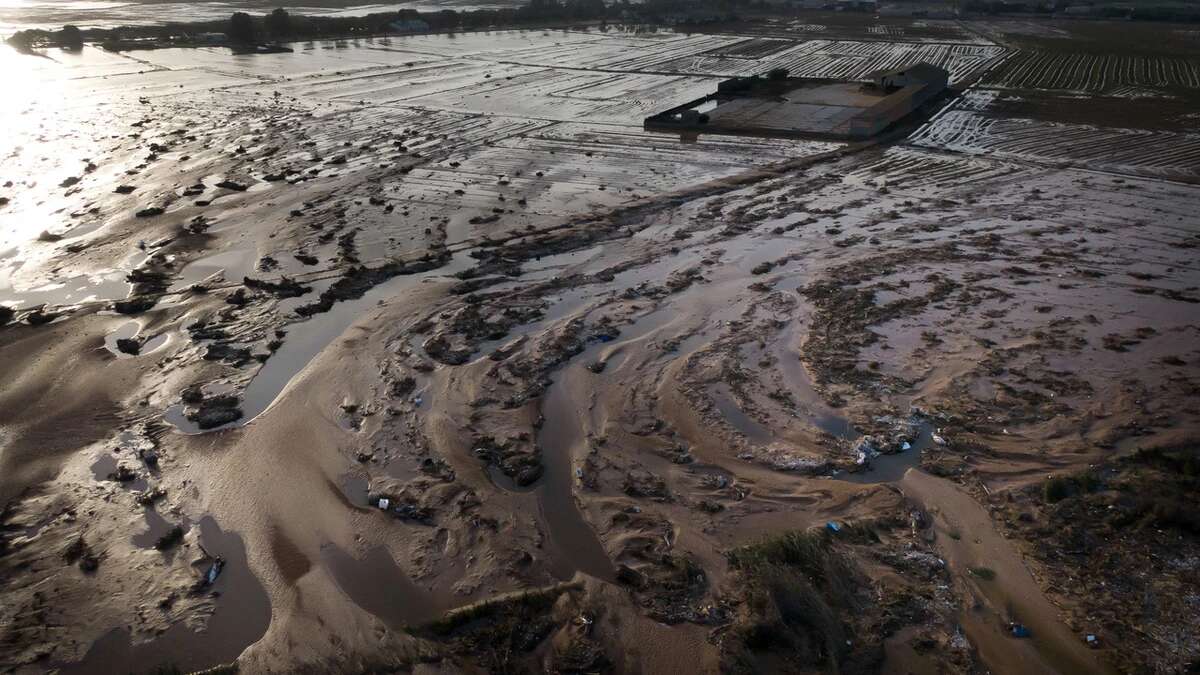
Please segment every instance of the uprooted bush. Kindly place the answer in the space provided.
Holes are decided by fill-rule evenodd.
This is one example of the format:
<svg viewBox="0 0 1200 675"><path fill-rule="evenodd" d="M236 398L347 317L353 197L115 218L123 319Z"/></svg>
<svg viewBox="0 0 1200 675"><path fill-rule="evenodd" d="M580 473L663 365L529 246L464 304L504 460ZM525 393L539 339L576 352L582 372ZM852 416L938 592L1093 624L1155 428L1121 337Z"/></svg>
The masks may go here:
<svg viewBox="0 0 1200 675"><path fill-rule="evenodd" d="M850 672L870 669L870 663L877 663L878 651L856 636L850 619L863 609L869 598L858 594L866 585L864 576L852 558L841 549L843 537L868 540L875 535L866 529L844 529L834 537L822 530L788 533L730 551L727 556L731 567L738 572L745 597L744 607L733 633L723 644L724 669L733 672L760 672L764 669L788 671L795 669L811 671Z"/></svg>

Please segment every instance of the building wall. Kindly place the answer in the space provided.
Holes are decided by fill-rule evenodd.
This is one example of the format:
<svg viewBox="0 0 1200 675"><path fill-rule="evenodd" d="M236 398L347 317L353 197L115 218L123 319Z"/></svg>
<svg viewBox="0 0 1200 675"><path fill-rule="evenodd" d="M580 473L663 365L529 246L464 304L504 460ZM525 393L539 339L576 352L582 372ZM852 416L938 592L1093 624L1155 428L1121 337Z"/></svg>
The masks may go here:
<svg viewBox="0 0 1200 675"><path fill-rule="evenodd" d="M931 85L922 83L908 85L886 97L883 101L850 120L848 134L856 138L863 138L875 135L915 111L923 104L944 90L944 86Z"/></svg>

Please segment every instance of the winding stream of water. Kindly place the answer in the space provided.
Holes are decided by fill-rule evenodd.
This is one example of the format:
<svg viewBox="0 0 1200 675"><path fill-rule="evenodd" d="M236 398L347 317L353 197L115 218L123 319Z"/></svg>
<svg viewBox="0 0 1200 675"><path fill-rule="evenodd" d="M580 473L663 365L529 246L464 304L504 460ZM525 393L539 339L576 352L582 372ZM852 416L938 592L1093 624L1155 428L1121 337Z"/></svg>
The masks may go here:
<svg viewBox="0 0 1200 675"><path fill-rule="evenodd" d="M205 430L186 418L183 404L172 405L164 414L164 419L183 433L196 434L243 426L252 421L271 407L290 383L320 352L348 329L363 313L376 304L402 296L405 292L430 279L451 275L470 266L473 261L464 251L455 254L447 265L437 269L417 274L398 276L373 288L357 299L338 302L328 311L287 326L287 335L282 346L265 361L253 378L242 396L242 418L223 426Z"/></svg>

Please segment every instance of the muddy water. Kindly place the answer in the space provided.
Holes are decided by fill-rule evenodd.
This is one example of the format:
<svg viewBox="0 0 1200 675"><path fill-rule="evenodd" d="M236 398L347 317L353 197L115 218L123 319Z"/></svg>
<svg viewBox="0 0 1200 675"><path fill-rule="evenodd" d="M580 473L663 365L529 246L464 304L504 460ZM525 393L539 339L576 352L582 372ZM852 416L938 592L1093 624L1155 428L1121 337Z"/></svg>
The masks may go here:
<svg viewBox="0 0 1200 675"><path fill-rule="evenodd" d="M118 459L111 454L103 452L90 467L92 473L95 480L101 482L106 482L112 480L108 477L117 471L120 465ZM144 477L143 478L140 474L138 478L119 484L124 488L129 490L138 491L145 490L148 485Z"/></svg>
<svg viewBox="0 0 1200 675"><path fill-rule="evenodd" d="M175 526L156 511L148 509L144 514L147 530L132 537L131 542L136 546L143 548L153 548L158 540Z"/></svg>
<svg viewBox="0 0 1200 675"><path fill-rule="evenodd" d="M916 424L917 438L911 442L911 447L907 450L893 454L880 455L871 459L867 468L859 472L838 474L835 478L851 482L864 484L891 483L901 480L911 468L919 466L923 452L933 444L932 436L935 430L929 422L921 421Z"/></svg>
<svg viewBox="0 0 1200 675"><path fill-rule="evenodd" d="M375 287L357 299L335 303L330 311L315 315L303 321L289 325L283 346L271 355L255 375L242 396L243 417L236 422L209 430L202 430L184 416L183 405L170 406L164 415L165 420L186 434L196 434L245 425L270 408L287 386L321 351L349 328L360 316L379 303L403 296L404 292L429 279L452 274L470 266L472 259L464 253L456 253L448 265L435 270L418 274L399 276Z"/></svg>
<svg viewBox="0 0 1200 675"><path fill-rule="evenodd" d="M536 489L539 509L555 554L552 559L552 570L557 577L568 580L577 570L606 581L616 580L612 562L592 527L584 518L577 505L574 492L577 482L575 462L589 451L584 419L589 414L585 393L593 390L595 376L584 365L602 359L614 370L618 368L633 344L647 338L666 326L677 316L668 303L643 316L622 331L618 340L609 343L595 342L574 358L555 378L543 398L542 411L545 421L537 436L545 472Z"/></svg>
<svg viewBox="0 0 1200 675"><path fill-rule="evenodd" d="M432 594L413 583L396 563L385 547L372 548L360 561L333 544L322 546L322 559L340 590L357 605L394 628L401 628L430 621L444 611Z"/></svg>
<svg viewBox="0 0 1200 675"><path fill-rule="evenodd" d="M580 421L581 410L567 381L572 377L570 372L562 374L547 392L541 411L547 420L537 436L545 472L537 492L539 511L547 527L549 540L554 550L552 569L559 579L569 579L577 570L606 581L615 581L615 575L611 560L595 532L579 511L574 494L575 477L574 470L575 459L586 452L586 441Z"/></svg>
<svg viewBox="0 0 1200 675"><path fill-rule="evenodd" d="M58 306L66 306L98 300L114 300L126 297L132 286L125 279L125 273L120 271L96 276L79 275L31 288L18 290L13 287L9 279L18 266L0 270L0 303L19 308L27 308L41 305Z"/></svg>
<svg viewBox="0 0 1200 675"><path fill-rule="evenodd" d="M218 253L197 260L188 264L180 271L179 280L169 287L168 292L175 292L183 290L214 275L219 273L230 282L237 283L254 270L254 265L257 257L254 250L238 248Z"/></svg>
<svg viewBox="0 0 1200 675"><path fill-rule="evenodd" d="M752 443L760 444L769 442L773 437L771 431L754 420L739 407L728 385L722 383L712 387L709 393L710 398L726 422L735 428Z"/></svg>
<svg viewBox="0 0 1200 675"><path fill-rule="evenodd" d="M145 341L137 355L126 354L117 348L117 340L137 337L141 329L140 323L136 321L128 321L104 337L105 348L118 358L133 358L151 353L164 346L168 341L169 337L168 333L162 333Z"/></svg>
<svg viewBox="0 0 1200 675"><path fill-rule="evenodd" d="M990 516L975 500L948 481L917 470L909 470L898 484L906 495L922 504L933 515L938 547L953 572L979 601L975 607L964 610L961 619L965 632L987 666L996 673L1108 673L1113 672L1096 654L1084 645L1082 635L1074 634L1059 618L1058 610L1043 593L1012 544L994 529ZM1032 636L1026 639L1012 638L1007 629L1008 621L1018 621L1030 629ZM981 566L992 570L996 577L985 581L968 571Z"/></svg>
<svg viewBox="0 0 1200 675"><path fill-rule="evenodd" d="M537 436L545 472L535 488L540 511L554 553L551 564L556 577L567 579L577 570L608 581L614 577L612 563L592 527L581 514L575 499L576 462L589 452L587 433L588 396L595 388L594 378L610 376L645 341L676 321L692 321L701 316L701 325L720 326L724 316L739 309L731 289L696 286L624 327L616 342L591 344L556 375L543 398L542 413L546 420ZM702 249L663 258L647 265L634 267L618 275L602 288L615 290L665 278L669 273L700 261ZM590 285L564 292L541 320L519 329L520 334L536 333L582 309L604 291ZM748 436L768 441L771 432L739 410L726 388L725 395L716 397L726 416ZM676 354L688 353L708 340L703 330L695 330L680 345ZM599 376L588 371L584 365L600 360L608 366ZM502 487L511 488L511 481L495 480ZM490 344L479 350L485 354Z"/></svg>
<svg viewBox="0 0 1200 675"><path fill-rule="evenodd" d="M784 384L793 394L801 407L803 416L816 427L832 435L849 440L855 440L859 435L850 422L825 405L813 385L810 375L792 346L799 344L803 326L799 320L793 320L785 332L777 342L778 346L776 353L778 367L784 378Z"/></svg>
<svg viewBox="0 0 1200 675"><path fill-rule="evenodd" d="M149 642L131 645L128 629L123 627L114 628L95 642L81 662L61 666L60 673L105 674L123 672L147 672L159 667L169 666L186 671L201 670L234 661L244 649L265 635L271 619L271 609L267 593L248 567L244 543L237 534L222 531L212 518L206 517L199 522L201 544L211 555L223 557L227 564L210 591L216 594L214 611L204 631L194 632L182 623L175 623L165 632Z"/></svg>

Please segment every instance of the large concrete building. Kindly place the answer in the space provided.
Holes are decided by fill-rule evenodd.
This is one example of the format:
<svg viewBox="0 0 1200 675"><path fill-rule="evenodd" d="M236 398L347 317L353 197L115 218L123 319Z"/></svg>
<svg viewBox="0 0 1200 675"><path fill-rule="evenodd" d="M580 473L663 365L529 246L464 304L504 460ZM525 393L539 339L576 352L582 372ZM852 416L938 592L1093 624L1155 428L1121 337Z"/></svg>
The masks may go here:
<svg viewBox="0 0 1200 675"><path fill-rule="evenodd" d="M780 136L806 136L843 139L866 139L881 132L919 110L922 105L941 94L948 85L948 71L926 63L919 63L873 74L866 83L821 79L790 78L778 71L767 77L737 78L721 82L716 93L647 118L643 126L649 130Z"/></svg>

